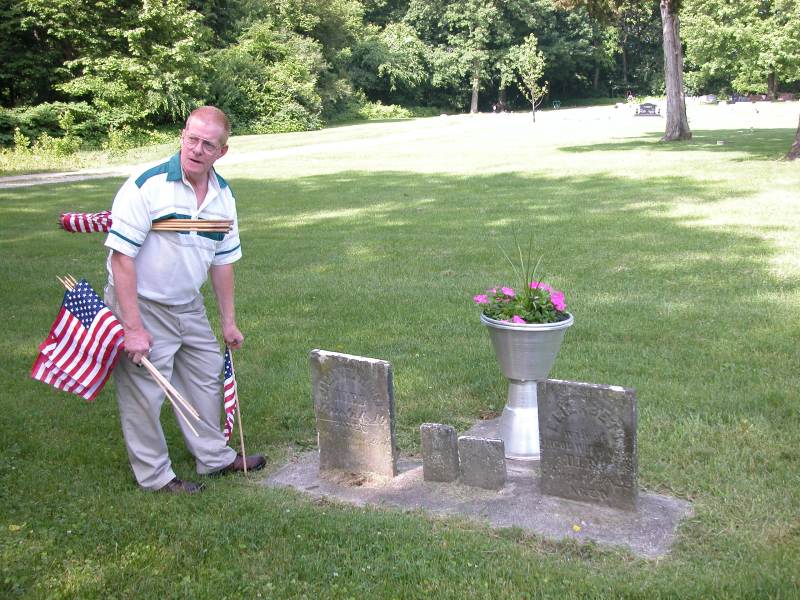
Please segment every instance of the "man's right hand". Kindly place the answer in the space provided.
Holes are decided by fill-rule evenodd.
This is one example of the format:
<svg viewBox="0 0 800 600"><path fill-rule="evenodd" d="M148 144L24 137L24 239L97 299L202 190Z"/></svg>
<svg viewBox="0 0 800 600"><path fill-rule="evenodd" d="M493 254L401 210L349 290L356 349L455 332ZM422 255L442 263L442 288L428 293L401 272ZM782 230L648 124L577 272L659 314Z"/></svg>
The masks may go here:
<svg viewBox="0 0 800 600"><path fill-rule="evenodd" d="M150 333L143 328L135 329L126 329L124 331L124 340L125 350L131 361L137 365L141 363L142 358L149 354L152 344L153 339Z"/></svg>

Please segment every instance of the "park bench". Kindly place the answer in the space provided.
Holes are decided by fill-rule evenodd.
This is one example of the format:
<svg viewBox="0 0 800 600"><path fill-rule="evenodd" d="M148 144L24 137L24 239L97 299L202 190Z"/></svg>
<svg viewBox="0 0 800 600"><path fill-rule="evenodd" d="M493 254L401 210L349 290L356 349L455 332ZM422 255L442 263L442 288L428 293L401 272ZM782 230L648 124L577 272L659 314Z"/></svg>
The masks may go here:
<svg viewBox="0 0 800 600"><path fill-rule="evenodd" d="M649 103L644 103L639 105L634 116L660 116L660 110L655 104Z"/></svg>

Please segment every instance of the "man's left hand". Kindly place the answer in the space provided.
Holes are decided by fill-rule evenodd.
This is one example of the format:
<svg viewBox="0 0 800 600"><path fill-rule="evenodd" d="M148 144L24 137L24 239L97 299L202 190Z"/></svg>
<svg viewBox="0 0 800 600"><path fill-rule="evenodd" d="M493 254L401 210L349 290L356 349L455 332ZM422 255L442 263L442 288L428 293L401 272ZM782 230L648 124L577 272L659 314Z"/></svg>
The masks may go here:
<svg viewBox="0 0 800 600"><path fill-rule="evenodd" d="M223 325L222 330L224 343L232 349L240 349L244 340L244 336L238 328L235 323L228 325Z"/></svg>

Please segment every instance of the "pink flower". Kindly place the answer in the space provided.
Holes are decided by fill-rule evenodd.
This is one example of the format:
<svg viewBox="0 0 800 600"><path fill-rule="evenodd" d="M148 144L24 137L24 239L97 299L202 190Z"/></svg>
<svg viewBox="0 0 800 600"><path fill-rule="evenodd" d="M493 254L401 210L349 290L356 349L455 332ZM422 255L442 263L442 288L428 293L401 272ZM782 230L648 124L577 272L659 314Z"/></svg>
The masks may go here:
<svg viewBox="0 0 800 600"><path fill-rule="evenodd" d="M489 304L489 300L486 294L479 294L473 297L473 301L477 304Z"/></svg>
<svg viewBox="0 0 800 600"><path fill-rule="evenodd" d="M515 292L512 288L506 287L502 287L501 290L503 294L509 297L515 297Z"/></svg>
<svg viewBox="0 0 800 600"><path fill-rule="evenodd" d="M518 323L525 324L526 322L523 318L517 315L514 315L511 320L512 323Z"/></svg>
<svg viewBox="0 0 800 600"><path fill-rule="evenodd" d="M536 281L532 281L530 284L530 288L533 289L540 288L545 290L549 292L553 292L553 288L548 284L543 282Z"/></svg>
<svg viewBox="0 0 800 600"><path fill-rule="evenodd" d="M554 290L551 294L551 299L555 308L559 311L563 312L566 308L565 299L564 293L560 291Z"/></svg>

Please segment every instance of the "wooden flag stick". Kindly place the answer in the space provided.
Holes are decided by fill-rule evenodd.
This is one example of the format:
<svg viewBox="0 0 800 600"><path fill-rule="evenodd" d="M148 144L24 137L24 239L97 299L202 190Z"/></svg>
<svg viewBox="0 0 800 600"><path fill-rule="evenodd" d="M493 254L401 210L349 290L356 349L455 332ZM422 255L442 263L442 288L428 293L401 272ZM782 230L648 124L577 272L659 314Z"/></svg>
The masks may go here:
<svg viewBox="0 0 800 600"><path fill-rule="evenodd" d="M199 420L199 415L193 407L171 384L156 368L146 357L142 357L141 362L152 376L167 393L167 395L172 397L183 406L186 411L198 420Z"/></svg>
<svg viewBox="0 0 800 600"><path fill-rule="evenodd" d="M193 432L196 437L200 437L198 433L192 425L188 418L180 409L178 403L174 400L169 391L162 383L157 377L153 377L157 384L162 389L172 405L176 413L182 417L188 428Z"/></svg>
<svg viewBox="0 0 800 600"><path fill-rule="evenodd" d="M241 400L238 393L238 378L236 383L237 403L238 425L240 436L240 442L242 453L244 475L247 474L247 469L246 456L243 432L243 428L241 410ZM230 352L231 368L232 372L235 372L233 361L233 351Z"/></svg>

